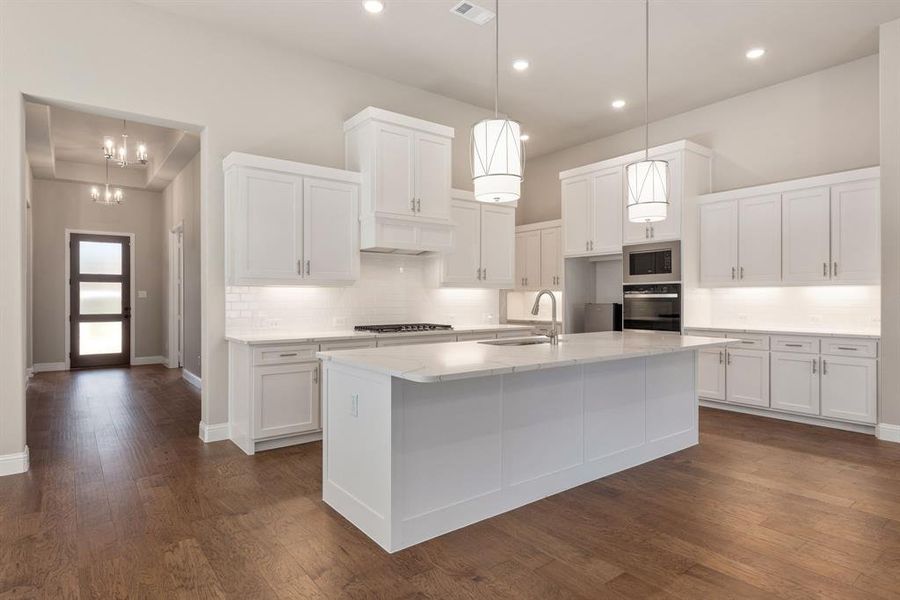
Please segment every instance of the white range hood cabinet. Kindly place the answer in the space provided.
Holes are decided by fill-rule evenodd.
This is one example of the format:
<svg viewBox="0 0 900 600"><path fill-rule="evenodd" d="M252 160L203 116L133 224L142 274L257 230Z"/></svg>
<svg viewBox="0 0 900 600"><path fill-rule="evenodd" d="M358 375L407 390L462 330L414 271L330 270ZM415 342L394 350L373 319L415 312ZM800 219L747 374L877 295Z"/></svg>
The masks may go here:
<svg viewBox="0 0 900 600"><path fill-rule="evenodd" d="M453 227L450 218L450 208L453 128L373 107L368 107L344 123L346 169L361 172L360 237L362 251L386 253L417 254L428 252L442 252L451 248Z"/></svg>

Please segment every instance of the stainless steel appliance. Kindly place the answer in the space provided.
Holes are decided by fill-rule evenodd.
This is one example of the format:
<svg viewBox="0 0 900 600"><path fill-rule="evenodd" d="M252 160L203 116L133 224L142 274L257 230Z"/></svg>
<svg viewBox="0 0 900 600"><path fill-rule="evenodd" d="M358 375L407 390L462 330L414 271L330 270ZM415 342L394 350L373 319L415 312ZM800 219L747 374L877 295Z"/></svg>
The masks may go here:
<svg viewBox="0 0 900 600"><path fill-rule="evenodd" d="M632 329L681 332L681 313L682 301L680 284L649 284L645 285L624 285L624 329Z"/></svg>
<svg viewBox="0 0 900 600"><path fill-rule="evenodd" d="M411 324L387 324L365 325L358 325L354 327L354 331L362 331L376 333L420 332L449 330L453 329L451 325L447 325L426 323L415 323Z"/></svg>
<svg viewBox="0 0 900 600"><path fill-rule="evenodd" d="M632 245L623 247L623 283L628 284L681 282L681 252L680 241L657 243Z"/></svg>
<svg viewBox="0 0 900 600"><path fill-rule="evenodd" d="M623 324L622 321L622 304L618 303L586 303L584 307L584 331L589 332L612 331L622 331Z"/></svg>

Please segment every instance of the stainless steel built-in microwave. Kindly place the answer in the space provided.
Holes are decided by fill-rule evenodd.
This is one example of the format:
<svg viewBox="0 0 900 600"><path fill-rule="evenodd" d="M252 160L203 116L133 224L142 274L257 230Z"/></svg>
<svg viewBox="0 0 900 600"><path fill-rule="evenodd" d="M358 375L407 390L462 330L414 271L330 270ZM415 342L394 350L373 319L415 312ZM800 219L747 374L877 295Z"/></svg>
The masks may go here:
<svg viewBox="0 0 900 600"><path fill-rule="evenodd" d="M623 247L623 283L629 284L681 282L681 266L680 241L672 241L628 246Z"/></svg>

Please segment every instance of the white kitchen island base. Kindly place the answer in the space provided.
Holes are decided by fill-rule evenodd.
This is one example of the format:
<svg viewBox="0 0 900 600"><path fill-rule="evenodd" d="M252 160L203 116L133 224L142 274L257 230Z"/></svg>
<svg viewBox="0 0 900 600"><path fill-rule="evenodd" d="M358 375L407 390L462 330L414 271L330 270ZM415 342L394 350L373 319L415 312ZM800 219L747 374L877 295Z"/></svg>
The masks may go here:
<svg viewBox="0 0 900 600"><path fill-rule="evenodd" d="M434 382L418 382L344 362L325 360L323 479L323 500L390 553L551 495L698 444L698 403L695 385L695 351L670 351L666 353L557 366L541 365L498 374L454 379L447 375Z"/></svg>

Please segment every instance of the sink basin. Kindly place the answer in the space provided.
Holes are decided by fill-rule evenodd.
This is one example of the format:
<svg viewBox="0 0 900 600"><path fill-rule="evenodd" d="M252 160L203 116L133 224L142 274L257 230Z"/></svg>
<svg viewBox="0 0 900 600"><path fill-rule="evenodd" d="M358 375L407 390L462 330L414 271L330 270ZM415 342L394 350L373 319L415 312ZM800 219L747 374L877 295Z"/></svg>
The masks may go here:
<svg viewBox="0 0 900 600"><path fill-rule="evenodd" d="M511 338L481 341L478 343L498 346L520 346L540 344L546 344L550 342L550 338L541 336L539 337L517 338Z"/></svg>

